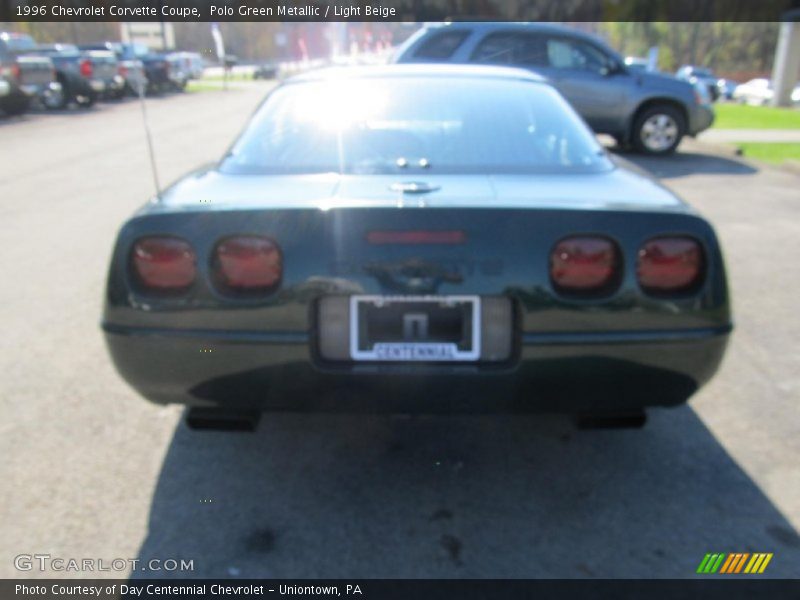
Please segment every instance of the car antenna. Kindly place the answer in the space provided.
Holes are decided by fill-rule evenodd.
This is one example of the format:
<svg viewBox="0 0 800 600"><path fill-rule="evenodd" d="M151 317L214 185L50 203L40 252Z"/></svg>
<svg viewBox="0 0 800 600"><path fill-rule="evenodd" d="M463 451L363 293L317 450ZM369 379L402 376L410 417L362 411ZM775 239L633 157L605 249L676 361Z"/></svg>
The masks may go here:
<svg viewBox="0 0 800 600"><path fill-rule="evenodd" d="M141 79L138 83L138 93L141 106L143 122L148 148L150 163L156 191L156 199L161 201L161 188L157 168L152 137L149 125L145 99L145 84Z"/></svg>

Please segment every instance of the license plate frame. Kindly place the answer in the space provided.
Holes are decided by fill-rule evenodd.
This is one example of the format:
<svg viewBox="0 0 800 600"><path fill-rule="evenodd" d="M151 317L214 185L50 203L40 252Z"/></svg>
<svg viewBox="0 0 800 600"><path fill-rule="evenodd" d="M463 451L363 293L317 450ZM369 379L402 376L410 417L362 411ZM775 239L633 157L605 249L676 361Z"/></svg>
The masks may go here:
<svg viewBox="0 0 800 600"><path fill-rule="evenodd" d="M481 310L480 295L352 295L350 299L350 356L353 361L364 362L410 362L415 363L438 362L476 362L480 359L481 339ZM426 303L445 304L466 304L471 306L470 341L468 350L459 349L457 344L450 342L413 342L409 341L397 342L375 342L370 349L360 348L360 307L366 304L376 305L380 308L388 304L396 305L401 303L414 304Z"/></svg>

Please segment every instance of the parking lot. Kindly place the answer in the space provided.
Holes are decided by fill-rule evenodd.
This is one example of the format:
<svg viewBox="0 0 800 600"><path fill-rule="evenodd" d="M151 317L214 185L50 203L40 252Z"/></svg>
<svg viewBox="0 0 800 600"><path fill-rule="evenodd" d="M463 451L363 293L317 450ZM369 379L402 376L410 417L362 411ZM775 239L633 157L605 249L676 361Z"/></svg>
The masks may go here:
<svg viewBox="0 0 800 600"><path fill-rule="evenodd" d="M13 557L26 552L69 558L193 559L195 577L691 577L706 552L774 552L765 576L800 577L800 422L800 319L798 315L800 244L800 175L713 153L711 148L687 139L674 158L647 159L626 155L684 197L715 224L726 253L737 327L721 372L687 407L653 412L644 430L577 431L568 419L554 416L398 417L266 415L255 434L192 432L184 426L180 407L158 408L143 401L117 377L104 348L99 325L107 263L117 228L154 190L138 100L88 110L33 114L0 121L1 280L0 402L1 505L0 577L82 575L78 573L16 571ZM221 155L271 84L261 83L214 91L147 99L161 184Z"/></svg>

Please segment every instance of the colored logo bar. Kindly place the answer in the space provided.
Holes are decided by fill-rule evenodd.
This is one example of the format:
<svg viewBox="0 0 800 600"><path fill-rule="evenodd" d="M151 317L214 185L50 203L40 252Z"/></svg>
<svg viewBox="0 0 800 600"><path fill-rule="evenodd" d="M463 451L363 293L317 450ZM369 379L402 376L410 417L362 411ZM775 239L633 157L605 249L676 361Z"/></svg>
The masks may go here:
<svg viewBox="0 0 800 600"><path fill-rule="evenodd" d="M737 574L741 573L746 574L760 574L764 572L767 566L773 557L773 553L707 553L697 568L696 573L701 574Z"/></svg>

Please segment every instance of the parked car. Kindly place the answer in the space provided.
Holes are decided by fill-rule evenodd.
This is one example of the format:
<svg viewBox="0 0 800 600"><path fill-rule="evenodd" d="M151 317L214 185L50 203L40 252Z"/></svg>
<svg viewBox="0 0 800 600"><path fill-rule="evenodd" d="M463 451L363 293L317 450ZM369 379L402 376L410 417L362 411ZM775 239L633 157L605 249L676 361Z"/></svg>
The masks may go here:
<svg viewBox="0 0 800 600"><path fill-rule="evenodd" d="M13 102L10 101L9 98L15 90L10 81L5 78L5 76L0 74L0 112L5 112L6 103L8 103L8 106L12 107L12 114L13 112Z"/></svg>
<svg viewBox="0 0 800 600"><path fill-rule="evenodd" d="M689 65L684 65L677 70L676 75L677 78L690 82L699 82L706 86L713 101L716 101L720 95L720 91L718 85L719 79L710 68Z"/></svg>
<svg viewBox="0 0 800 600"><path fill-rule="evenodd" d="M253 79L275 79L279 73L279 64L272 62L259 64L253 71Z"/></svg>
<svg viewBox="0 0 800 600"><path fill-rule="evenodd" d="M553 410L602 418L623 414L638 422L645 407L681 405L713 375L723 355L732 322L720 247L711 225L660 184L606 152L564 98L542 78L520 69L439 65L393 65L311 71L287 81L272 91L220 162L191 173L141 208L120 230L111 259L102 325L113 361L122 377L151 402L189 404L191 425L251 423L262 410L414 412L517 411Z"/></svg>
<svg viewBox="0 0 800 600"><path fill-rule="evenodd" d="M103 99L121 99L126 93L126 83L125 79L120 72L118 59L113 51L105 50L88 50L82 52L83 57L89 60L91 67L91 73L89 77L93 86L100 87L96 82L102 82L102 88L99 93Z"/></svg>
<svg viewBox="0 0 800 600"><path fill-rule="evenodd" d="M45 44L36 46L36 52L51 59L55 67L58 80L64 91L60 109L72 102L84 108L91 107L99 97L108 98L120 97L124 88L124 80L118 75L117 60L113 53L106 51L93 51L81 52L78 47L72 44Z"/></svg>
<svg viewBox="0 0 800 600"><path fill-rule="evenodd" d="M156 94L173 89L173 83L170 77L170 64L165 55L161 53L151 51L146 45L139 43L119 43L119 55L126 60L138 60L143 64L147 82L147 93Z"/></svg>
<svg viewBox="0 0 800 600"><path fill-rule="evenodd" d="M194 52L178 51L170 54L182 62L182 70L187 74L187 78L196 80L202 78L205 66L205 61L199 53Z"/></svg>
<svg viewBox="0 0 800 600"><path fill-rule="evenodd" d="M6 55L0 54L0 112L10 116L14 116L22 114L27 111L31 101L31 96L27 94L20 88L19 81L19 74L20 68L13 57L9 60Z"/></svg>
<svg viewBox="0 0 800 600"><path fill-rule="evenodd" d="M6 114L15 115L25 113L32 101L39 100L48 108L60 104L63 92L61 85L57 82L54 65L49 58L35 55L36 44L31 36L16 33L0 32L0 75L8 85L9 91L0 102L0 107Z"/></svg>
<svg viewBox="0 0 800 600"><path fill-rule="evenodd" d="M190 67L180 53L169 53L164 56L169 66L168 75L169 73L169 89L176 91L183 91L191 78Z"/></svg>
<svg viewBox="0 0 800 600"><path fill-rule="evenodd" d="M765 78L757 78L749 80L745 83L738 86L734 92L733 99L739 102L754 105L765 105L769 104L774 95L771 81Z"/></svg>
<svg viewBox="0 0 800 600"><path fill-rule="evenodd" d="M765 78L756 78L737 86L733 94L733 99L740 103L758 106L770 104L774 96L774 89L771 81ZM800 105L800 84L797 84L790 95L791 101L794 105Z"/></svg>
<svg viewBox="0 0 800 600"><path fill-rule="evenodd" d="M717 81L717 86L719 93L719 97L728 100L732 100L734 97L734 93L739 84L738 82L729 79L721 78Z"/></svg>
<svg viewBox="0 0 800 600"><path fill-rule="evenodd" d="M596 132L613 135L621 145L631 145L640 152L657 155L674 152L684 135L695 135L711 126L714 117L713 110L688 82L677 81L674 77L627 69L621 57L602 42L587 34L559 25L524 23L464 23L428 25L416 32L399 48L392 60L401 63L434 63L439 62L505 65L529 69L548 78Z"/></svg>
<svg viewBox="0 0 800 600"><path fill-rule="evenodd" d="M147 89L147 79L142 61L137 58L127 58L121 44L117 42L106 42L97 44L82 45L78 48L83 51L92 51L105 50L113 52L117 59L118 65L118 73L124 81L124 86L123 93L133 95L138 95L140 88Z"/></svg>

